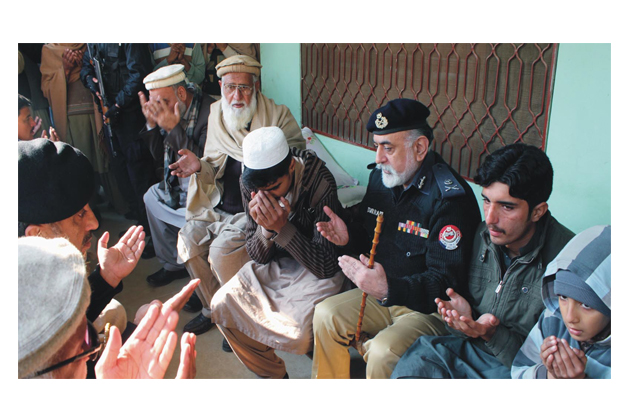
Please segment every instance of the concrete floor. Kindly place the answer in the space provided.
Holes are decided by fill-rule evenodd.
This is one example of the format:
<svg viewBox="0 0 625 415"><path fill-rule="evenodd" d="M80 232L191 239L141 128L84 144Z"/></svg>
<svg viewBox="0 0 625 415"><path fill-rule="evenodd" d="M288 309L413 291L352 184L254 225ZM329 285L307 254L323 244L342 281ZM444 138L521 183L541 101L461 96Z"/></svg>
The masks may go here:
<svg viewBox="0 0 625 415"><path fill-rule="evenodd" d="M236 357L233 353L226 353L221 349L223 337L217 328L213 327L207 332L198 336L196 344L197 356L196 364L197 370L196 379L255 379L256 375L245 367ZM148 260L141 259L134 271L124 279L124 290L115 297L125 307L129 321L132 321L137 310L141 305L146 304L154 299L158 299L164 302L179 291L190 280L186 279L177 280L165 286L156 288L149 285L146 281L147 276L157 271L161 268L159 261L155 257ZM109 246L114 245L119 239L119 233L128 229L134 222L126 219L104 204L98 207L102 217L100 227L94 234L94 240L88 258L95 258L96 237L98 238L107 230L110 234ZM290 379L310 379L312 359L305 355L296 355L279 351L277 353L285 362ZM358 353L350 349L352 357L352 378L364 378L364 363ZM178 346L165 377L171 380L175 377L179 361L180 346ZM181 310L180 319L176 330L179 340L182 333L182 327L196 315Z"/></svg>

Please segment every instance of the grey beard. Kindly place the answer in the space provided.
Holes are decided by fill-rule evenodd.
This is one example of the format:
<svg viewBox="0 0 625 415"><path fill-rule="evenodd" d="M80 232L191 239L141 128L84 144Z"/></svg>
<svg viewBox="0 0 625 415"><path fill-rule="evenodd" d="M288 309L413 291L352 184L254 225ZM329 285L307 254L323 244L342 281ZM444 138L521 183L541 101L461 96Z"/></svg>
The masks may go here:
<svg viewBox="0 0 625 415"><path fill-rule="evenodd" d="M224 97L221 101L222 114L225 124L232 131L237 131L245 128L252 119L255 114L257 107L257 101L255 92L250 103L251 104L240 110L234 110Z"/></svg>

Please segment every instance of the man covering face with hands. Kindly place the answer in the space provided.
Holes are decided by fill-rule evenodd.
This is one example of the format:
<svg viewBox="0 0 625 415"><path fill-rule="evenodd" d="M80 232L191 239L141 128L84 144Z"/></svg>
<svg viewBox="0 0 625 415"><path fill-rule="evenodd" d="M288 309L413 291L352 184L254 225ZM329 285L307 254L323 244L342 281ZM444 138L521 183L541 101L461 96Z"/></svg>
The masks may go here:
<svg viewBox="0 0 625 415"><path fill-rule="evenodd" d="M246 249L252 261L245 264L233 278L214 295L211 305L212 317L235 353L245 366L261 378L287 378L285 363L275 354L274 349L303 355L312 349L312 317L315 304L340 291L345 279L338 266L335 246L324 238L317 230L315 224L319 221L328 219L323 210L323 206L340 209L334 178L325 165L313 152L289 148L285 135L279 127L263 127L249 133L243 142L243 157L245 169L241 177L241 188L247 220L245 233ZM230 233L236 238L236 231Z"/></svg>

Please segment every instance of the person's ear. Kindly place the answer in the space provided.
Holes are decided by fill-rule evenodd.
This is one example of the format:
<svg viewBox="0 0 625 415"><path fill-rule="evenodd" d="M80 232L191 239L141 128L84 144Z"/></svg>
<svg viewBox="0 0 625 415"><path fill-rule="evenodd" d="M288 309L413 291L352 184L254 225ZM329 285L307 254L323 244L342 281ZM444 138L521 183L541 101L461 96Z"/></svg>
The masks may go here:
<svg viewBox="0 0 625 415"><path fill-rule="evenodd" d="M31 224L26 227L25 232L25 236L44 236L45 234L45 230L44 230L42 225L35 225Z"/></svg>
<svg viewBox="0 0 625 415"><path fill-rule="evenodd" d="M425 158L428 152L429 144L429 140L424 136L419 136L415 141L412 146L415 158L418 162L422 162Z"/></svg>
<svg viewBox="0 0 625 415"><path fill-rule="evenodd" d="M535 206L531 213L530 218L532 222L538 222L544 215L548 210L548 205L545 201Z"/></svg>
<svg viewBox="0 0 625 415"><path fill-rule="evenodd" d="M178 89L178 96L182 102L186 102L187 96L187 91L185 87L181 86L179 86Z"/></svg>
<svg viewBox="0 0 625 415"><path fill-rule="evenodd" d="M293 174L293 173L295 169L295 160L292 156L289 168L289 174Z"/></svg>

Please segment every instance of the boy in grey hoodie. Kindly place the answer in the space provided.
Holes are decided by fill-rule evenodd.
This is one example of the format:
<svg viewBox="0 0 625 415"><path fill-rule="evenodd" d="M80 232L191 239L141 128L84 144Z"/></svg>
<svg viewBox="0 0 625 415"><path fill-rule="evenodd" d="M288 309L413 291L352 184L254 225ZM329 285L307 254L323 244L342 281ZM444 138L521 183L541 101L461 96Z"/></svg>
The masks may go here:
<svg viewBox="0 0 625 415"><path fill-rule="evenodd" d="M611 378L611 226L596 226L586 230L573 238L547 267L543 280L542 297L546 307L515 358L511 370L511 378Z"/></svg>

